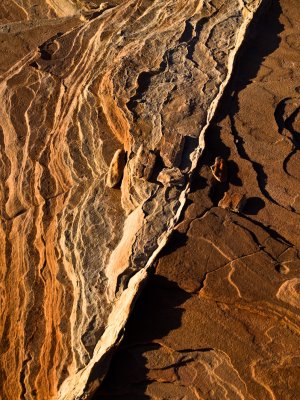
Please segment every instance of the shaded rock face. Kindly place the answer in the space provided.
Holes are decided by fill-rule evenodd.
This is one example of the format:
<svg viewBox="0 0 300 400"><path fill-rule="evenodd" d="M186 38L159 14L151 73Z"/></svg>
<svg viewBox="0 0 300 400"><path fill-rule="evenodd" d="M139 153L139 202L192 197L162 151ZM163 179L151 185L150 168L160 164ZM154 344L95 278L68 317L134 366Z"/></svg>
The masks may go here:
<svg viewBox="0 0 300 400"><path fill-rule="evenodd" d="M42 0L36 3L4 0L0 6L0 43L2 55L0 62L0 114L1 310L0 396L4 399L83 399L89 397L103 378L111 350L119 340L133 302L149 267L178 221L188 193L191 174L204 147L204 135L231 75L234 61L252 18L269 2L265 0L159 1ZM283 120L295 129L297 125L293 100L289 98L284 106ZM126 165L115 155L121 147L127 155ZM287 193L272 193L279 203L283 197L288 202ZM110 188L120 181L123 172L121 190Z"/></svg>
<svg viewBox="0 0 300 400"><path fill-rule="evenodd" d="M300 397L300 357L299 290L300 258L298 196L300 185L298 164L299 160L299 86L300 77L299 30L300 12L298 1L281 0L273 3L245 45L231 83L221 103L216 117L206 135L206 147L193 180L192 189L182 218L155 266L154 272L138 301L127 325L123 343L113 358L109 372L95 399L212 399L217 400L248 399L292 400ZM232 198L233 193L245 193L248 200L239 214L218 206L221 199ZM228 167L228 182L217 182L210 169L217 156L226 159Z"/></svg>

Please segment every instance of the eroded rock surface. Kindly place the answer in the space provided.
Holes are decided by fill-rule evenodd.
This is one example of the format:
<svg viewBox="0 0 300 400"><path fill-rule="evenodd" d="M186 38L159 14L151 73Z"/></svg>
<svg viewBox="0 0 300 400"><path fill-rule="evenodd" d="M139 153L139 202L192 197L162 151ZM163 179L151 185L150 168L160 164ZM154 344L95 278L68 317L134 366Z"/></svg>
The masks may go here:
<svg viewBox="0 0 300 400"><path fill-rule="evenodd" d="M274 2L257 28L256 35L250 38L244 48L238 68L234 70L234 78L222 102L215 121L207 132L206 145L183 218L161 255L146 289L141 295L129 321L123 343L114 358L107 378L95 399L189 399L218 400L290 400L300 398L300 330L299 309L300 287L300 225L298 204L300 185L299 123L300 39L300 11L298 1L282 0ZM247 202L239 214L217 206L224 195L243 192L247 194ZM218 155L228 161L228 182L217 182L209 169Z"/></svg>
<svg viewBox="0 0 300 400"><path fill-rule="evenodd" d="M111 162L110 165L107 175L106 183L109 188L113 188L117 186L121 181L123 176L123 172L126 164L126 155L123 149L118 149L115 153Z"/></svg>
<svg viewBox="0 0 300 400"><path fill-rule="evenodd" d="M6 399L84 399L92 393L104 375L110 350L118 341L135 297L150 265L177 221L184 203L191 173L204 146L204 134L231 74L235 56L244 38L247 27L260 6L269 2L258 0L165 1L131 0L93 1L49 0L36 2L4 1L0 5L1 26L0 97L1 229L1 398ZM114 154L120 147L128 154L120 191L106 187L107 174ZM286 108L286 120L295 125L293 105L291 101ZM282 197L288 201L286 193L272 193L279 203ZM157 180L162 169L172 180ZM172 181L173 171L186 179ZM290 157L288 171L296 161L295 157ZM216 351L216 356L222 360L222 354Z"/></svg>

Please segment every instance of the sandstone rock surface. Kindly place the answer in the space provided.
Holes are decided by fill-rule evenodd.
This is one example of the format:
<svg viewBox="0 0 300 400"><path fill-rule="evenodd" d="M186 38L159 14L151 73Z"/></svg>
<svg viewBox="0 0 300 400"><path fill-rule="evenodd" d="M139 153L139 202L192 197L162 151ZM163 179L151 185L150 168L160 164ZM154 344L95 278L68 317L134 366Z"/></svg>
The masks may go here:
<svg viewBox="0 0 300 400"><path fill-rule="evenodd" d="M153 275L140 297L127 325L123 343L114 357L108 375L95 399L137 399L272 400L292 400L300 398L300 330L299 309L300 287L300 237L299 202L300 178L298 165L300 160L299 144L300 12L298 1L282 0L274 1L256 28L255 35L248 38L232 81L222 100L216 117L206 134L206 147L195 175L183 217L156 264ZM240 214L217 206L226 193L243 192L247 193L247 203ZM219 182L212 178L210 168L217 155L228 160L228 182Z"/></svg>
<svg viewBox="0 0 300 400"><path fill-rule="evenodd" d="M107 175L106 183L109 188L113 188L117 186L121 181L123 176L123 172L126 164L126 155L123 149L118 149L115 153L111 162L109 168Z"/></svg>
<svg viewBox="0 0 300 400"><path fill-rule="evenodd" d="M228 192L225 193L223 198L218 202L218 206L225 209L228 209L235 212L241 212L245 206L247 201L246 195L242 192L237 191L237 192L233 191L232 193Z"/></svg>
<svg viewBox="0 0 300 400"><path fill-rule="evenodd" d="M1 292L1 398L6 399L85 399L94 391L105 373L111 350L119 340L134 299L151 265L178 220L189 189L189 178L204 147L204 135L231 75L235 58L254 15L268 1L258 0L165 1L131 0L94 1L42 0L36 3L4 0L0 6L0 29L2 57L0 63L0 128ZM125 148L127 159L120 192L106 187L106 178L113 156L118 148ZM162 169L176 167L187 177L185 186L163 185L156 179ZM141 156L141 145L150 168L139 176L135 172ZM285 112L292 112L293 102Z"/></svg>
<svg viewBox="0 0 300 400"><path fill-rule="evenodd" d="M218 156L217 158L216 156L215 162L211 167L212 173L216 180L223 183L228 181L228 171L226 162L222 157Z"/></svg>

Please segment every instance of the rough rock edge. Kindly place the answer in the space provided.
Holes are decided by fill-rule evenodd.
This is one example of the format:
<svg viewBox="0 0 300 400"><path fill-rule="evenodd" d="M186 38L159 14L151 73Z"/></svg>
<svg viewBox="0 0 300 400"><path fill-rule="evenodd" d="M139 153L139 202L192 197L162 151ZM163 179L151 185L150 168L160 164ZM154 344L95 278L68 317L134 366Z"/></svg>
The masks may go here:
<svg viewBox="0 0 300 400"><path fill-rule="evenodd" d="M184 206L190 189L190 179L197 165L205 146L205 134L214 116L220 100L231 77L236 57L246 35L247 30L253 19L254 15L258 13L269 0L259 0L255 9L249 10L245 3L245 8L248 12L237 36L236 44L234 49L228 57L228 70L226 78L220 86L219 93L210 105L207 115L207 120L199 135L199 145L192 155L191 159L192 163L190 171L188 175L189 181L180 195L179 200L180 205L175 215L169 223L169 228L161 239L157 248L148 260L144 268L138 271L134 276L129 279L127 288L122 293L115 303L107 324L106 330L95 348L93 356L87 366L76 374L64 381L59 391L58 400L86 400L93 394L96 389L95 385L90 385L89 379L93 368L95 364L99 364L104 358L113 348L118 341L120 335L126 324L129 314L138 295L143 282L147 276L147 271L165 245L176 224L179 219ZM105 371L99 379L103 379Z"/></svg>

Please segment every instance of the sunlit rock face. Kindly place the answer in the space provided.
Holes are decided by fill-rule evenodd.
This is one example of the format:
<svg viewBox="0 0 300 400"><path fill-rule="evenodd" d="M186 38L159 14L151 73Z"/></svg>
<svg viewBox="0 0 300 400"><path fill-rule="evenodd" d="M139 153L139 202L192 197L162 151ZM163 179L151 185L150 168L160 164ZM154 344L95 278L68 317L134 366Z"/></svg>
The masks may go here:
<svg viewBox="0 0 300 400"><path fill-rule="evenodd" d="M135 297L146 274L146 270L165 243L180 215L189 187L190 176L204 147L204 135L231 74L235 57L251 20L263 2L259 0L165 1L50 1L31 2L3 1L0 6L1 26L0 95L1 227L1 395L2 399L85 399L93 392L105 374L110 350L118 341ZM117 179L109 180L115 167ZM125 155L121 163L118 154Z"/></svg>
<svg viewBox="0 0 300 400"><path fill-rule="evenodd" d="M299 100L300 64L300 9L298 0L279 0L272 3L247 39L214 119L206 133L205 147L194 175L191 189L180 221L153 267L153 272L139 298L126 326L124 339L113 358L107 375L94 399L99 400L179 399L198 400L290 400L300 398L300 322L299 318L300 298L300 217L299 212L300 173L300 104Z"/></svg>

